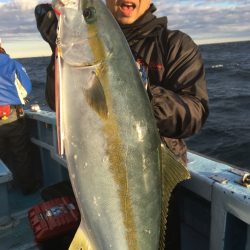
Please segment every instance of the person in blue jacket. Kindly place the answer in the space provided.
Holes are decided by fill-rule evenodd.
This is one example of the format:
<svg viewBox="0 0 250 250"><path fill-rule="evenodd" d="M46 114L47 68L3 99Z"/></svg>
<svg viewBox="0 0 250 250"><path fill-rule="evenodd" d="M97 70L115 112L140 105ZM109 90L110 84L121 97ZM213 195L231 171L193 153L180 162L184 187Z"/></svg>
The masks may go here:
<svg viewBox="0 0 250 250"><path fill-rule="evenodd" d="M25 120L23 106L25 103L25 99L32 90L32 84L23 66L17 61L9 57L0 43L0 158L9 166L9 159L11 159L11 170L13 173L14 179L25 195L34 192L38 187L38 183L35 179L33 173L31 157L31 147Z"/></svg>

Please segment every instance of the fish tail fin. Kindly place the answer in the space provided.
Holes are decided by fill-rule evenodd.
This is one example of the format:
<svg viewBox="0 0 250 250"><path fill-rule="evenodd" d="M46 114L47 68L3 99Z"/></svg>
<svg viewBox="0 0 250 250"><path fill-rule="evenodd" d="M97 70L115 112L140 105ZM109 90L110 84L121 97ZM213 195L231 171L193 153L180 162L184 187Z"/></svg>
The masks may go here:
<svg viewBox="0 0 250 250"><path fill-rule="evenodd" d="M92 246L88 236L85 230L83 230L81 226L79 226L72 241L70 245L69 250L94 250L94 248Z"/></svg>
<svg viewBox="0 0 250 250"><path fill-rule="evenodd" d="M161 230L159 248L161 250L165 249L165 245L166 229L167 218L169 202L171 194L176 185L182 181L183 181L190 178L190 174L187 168L182 164L176 160L174 156L166 146L162 144L161 147L161 156L162 188L162 205L161 226Z"/></svg>

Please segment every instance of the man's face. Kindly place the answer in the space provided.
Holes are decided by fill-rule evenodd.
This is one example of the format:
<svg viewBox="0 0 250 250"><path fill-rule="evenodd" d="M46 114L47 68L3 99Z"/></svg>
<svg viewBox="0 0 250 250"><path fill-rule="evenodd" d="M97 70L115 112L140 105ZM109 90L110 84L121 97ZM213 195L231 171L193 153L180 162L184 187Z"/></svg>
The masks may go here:
<svg viewBox="0 0 250 250"><path fill-rule="evenodd" d="M120 24L131 24L139 18L149 7L151 3L151 0L106 0L106 4L108 8L116 19Z"/></svg>

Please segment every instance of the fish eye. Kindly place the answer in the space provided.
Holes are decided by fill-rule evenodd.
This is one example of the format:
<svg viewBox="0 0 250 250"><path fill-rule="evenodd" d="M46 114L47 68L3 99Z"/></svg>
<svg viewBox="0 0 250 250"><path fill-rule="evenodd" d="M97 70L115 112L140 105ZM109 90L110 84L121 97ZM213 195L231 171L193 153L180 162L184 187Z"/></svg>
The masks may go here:
<svg viewBox="0 0 250 250"><path fill-rule="evenodd" d="M86 23L90 24L96 21L96 9L93 7L87 7L89 8L85 8L83 11L83 15L86 22Z"/></svg>

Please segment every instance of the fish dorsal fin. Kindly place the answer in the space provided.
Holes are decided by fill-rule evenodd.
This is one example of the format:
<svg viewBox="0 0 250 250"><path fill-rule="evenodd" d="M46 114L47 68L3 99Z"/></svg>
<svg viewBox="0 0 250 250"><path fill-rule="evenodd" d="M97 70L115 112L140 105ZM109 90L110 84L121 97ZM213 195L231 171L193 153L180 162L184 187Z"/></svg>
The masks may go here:
<svg viewBox="0 0 250 250"><path fill-rule="evenodd" d="M88 88L84 88L84 90L83 91L86 98L87 103L99 114L101 118L106 119L108 115L108 109L107 105L106 98L102 85L98 77L94 71L92 71L90 76L88 80Z"/></svg>
<svg viewBox="0 0 250 250"><path fill-rule="evenodd" d="M161 175L162 185L162 204L161 227L161 233L159 247L160 250L164 250L165 245L166 227L169 202L169 201L171 194L176 185L180 182L190 178L190 174L188 170L185 166L175 159L174 155L173 154L165 145L161 144L161 171L162 177Z"/></svg>

